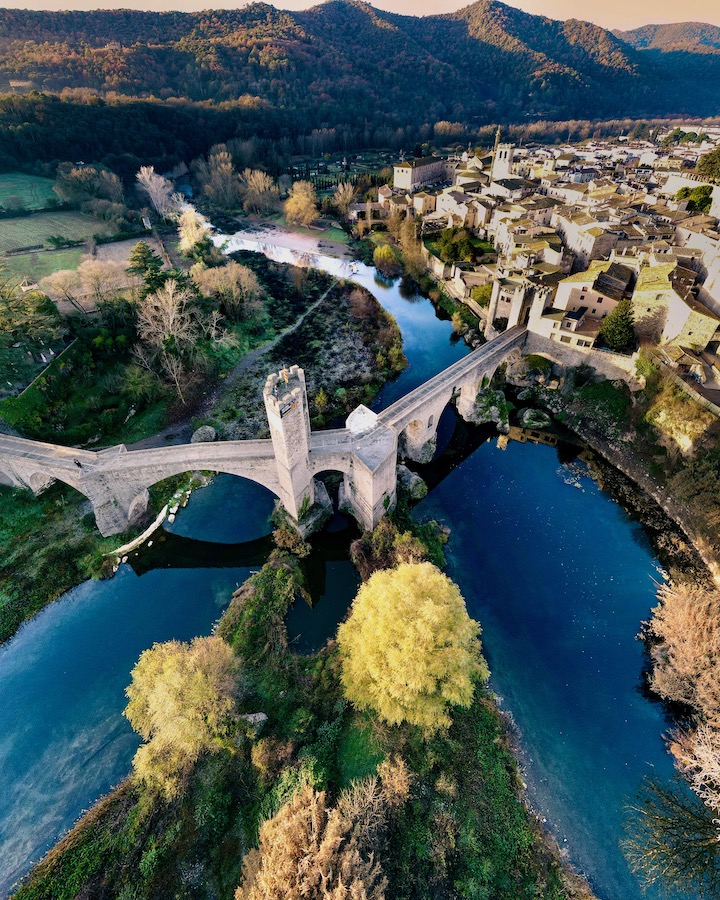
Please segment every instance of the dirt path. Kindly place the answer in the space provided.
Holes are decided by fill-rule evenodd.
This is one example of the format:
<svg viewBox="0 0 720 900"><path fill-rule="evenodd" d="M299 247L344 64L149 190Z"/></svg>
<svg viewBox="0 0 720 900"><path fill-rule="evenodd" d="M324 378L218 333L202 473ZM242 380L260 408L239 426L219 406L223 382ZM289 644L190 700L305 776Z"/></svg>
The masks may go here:
<svg viewBox="0 0 720 900"><path fill-rule="evenodd" d="M274 337L270 342L246 354L224 379L205 396L199 406L191 415L168 426L156 435L127 445L129 450L154 448L190 442L193 432L192 421L209 414L213 406L220 396L237 382L242 374L254 367L259 360L275 348L280 341L300 327L307 316L323 303L338 283L339 279L334 279L329 288L300 315L296 321Z"/></svg>

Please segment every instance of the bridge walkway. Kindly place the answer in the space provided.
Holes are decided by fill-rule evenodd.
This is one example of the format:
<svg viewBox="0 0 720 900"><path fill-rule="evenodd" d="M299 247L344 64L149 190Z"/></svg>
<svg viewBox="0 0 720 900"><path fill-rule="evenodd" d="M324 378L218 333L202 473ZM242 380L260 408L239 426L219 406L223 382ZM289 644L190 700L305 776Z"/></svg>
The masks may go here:
<svg viewBox="0 0 720 900"><path fill-rule="evenodd" d="M388 407L379 414L380 423L396 428L415 409L449 388L456 386L465 380L465 376L475 369L481 368L485 360L489 361L497 354L504 354L522 341L527 329L522 326L516 326L456 362Z"/></svg>

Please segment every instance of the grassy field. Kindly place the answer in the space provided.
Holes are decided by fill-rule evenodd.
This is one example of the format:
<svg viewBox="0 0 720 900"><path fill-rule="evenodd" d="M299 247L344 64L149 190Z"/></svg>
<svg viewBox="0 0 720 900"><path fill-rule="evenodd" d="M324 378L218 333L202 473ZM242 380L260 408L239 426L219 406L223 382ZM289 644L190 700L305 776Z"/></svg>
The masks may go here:
<svg viewBox="0 0 720 900"><path fill-rule="evenodd" d="M35 215L3 220L0 226L0 253L38 245L48 246L48 241L51 236L60 235L66 239L82 241L96 234L112 234L112 226L76 211L40 212Z"/></svg>
<svg viewBox="0 0 720 900"><path fill-rule="evenodd" d="M52 189L54 182L50 179L19 173L1 173L0 178L0 206L7 208L43 209L50 198L57 198Z"/></svg>
<svg viewBox="0 0 720 900"><path fill-rule="evenodd" d="M74 269L78 267L84 254L84 248L79 247L55 251L39 251L7 257L2 260L9 274L20 280L27 278L32 281L38 281L54 272L66 269Z"/></svg>
<svg viewBox="0 0 720 900"><path fill-rule="evenodd" d="M349 236L343 229L331 226L325 229L303 227L295 224L289 225L286 220L284 213L275 216L269 217L268 221L271 221L276 224L291 231L311 236L320 240L331 241L348 245L349 240Z"/></svg>

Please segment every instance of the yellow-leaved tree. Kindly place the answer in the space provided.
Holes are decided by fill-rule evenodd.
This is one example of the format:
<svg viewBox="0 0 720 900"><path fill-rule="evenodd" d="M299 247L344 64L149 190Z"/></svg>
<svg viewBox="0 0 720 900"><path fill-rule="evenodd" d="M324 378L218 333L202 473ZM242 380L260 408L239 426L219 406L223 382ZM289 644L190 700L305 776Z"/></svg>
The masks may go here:
<svg viewBox="0 0 720 900"><path fill-rule="evenodd" d="M203 752L219 748L218 740L225 732L233 710L236 685L236 658L230 646L218 636L193 639L191 644L173 641L155 645L142 653L132 672L132 682L125 691L129 701L124 713L133 727L145 740L136 753L133 762L136 777L170 798L177 795L185 775Z"/></svg>
<svg viewBox="0 0 720 900"><path fill-rule="evenodd" d="M293 184L289 191L288 198L283 206L288 224L311 225L318 217L317 200L314 187L311 182L302 180Z"/></svg>
<svg viewBox="0 0 720 900"><path fill-rule="evenodd" d="M345 695L357 708L373 710L390 724L410 722L430 734L451 724L451 706L470 706L476 681L488 678L488 670L481 654L478 624L468 616L464 600L457 586L430 562L403 564L392 570L378 571L361 587L353 603L351 615L338 629L338 642L342 663L342 681Z"/></svg>

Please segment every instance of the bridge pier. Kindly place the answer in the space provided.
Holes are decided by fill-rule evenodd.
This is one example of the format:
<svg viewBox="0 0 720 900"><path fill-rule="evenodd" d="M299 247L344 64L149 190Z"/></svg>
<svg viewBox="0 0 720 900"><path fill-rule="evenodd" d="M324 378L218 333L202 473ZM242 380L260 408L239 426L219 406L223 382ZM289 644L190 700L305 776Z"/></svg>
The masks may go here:
<svg viewBox="0 0 720 900"><path fill-rule="evenodd" d="M349 473L345 473L340 492L340 508L350 513L363 528L372 530L387 513L395 507L397 484L397 461L398 445L397 436L393 430L381 425L376 425L372 430L353 444L352 466Z"/></svg>
<svg viewBox="0 0 720 900"><path fill-rule="evenodd" d="M437 430L438 424L445 408L452 399L453 389L445 392L420 409L418 417L409 423L402 431L399 444L399 453L401 457L422 464L431 462L435 454L437 446Z"/></svg>
<svg viewBox="0 0 720 900"><path fill-rule="evenodd" d="M91 503L99 531L105 537L124 532L141 521L147 511L149 502L149 493L147 488L133 483L119 484L117 480L111 481L103 476L96 476L89 481L78 483L78 489L87 496Z"/></svg>

